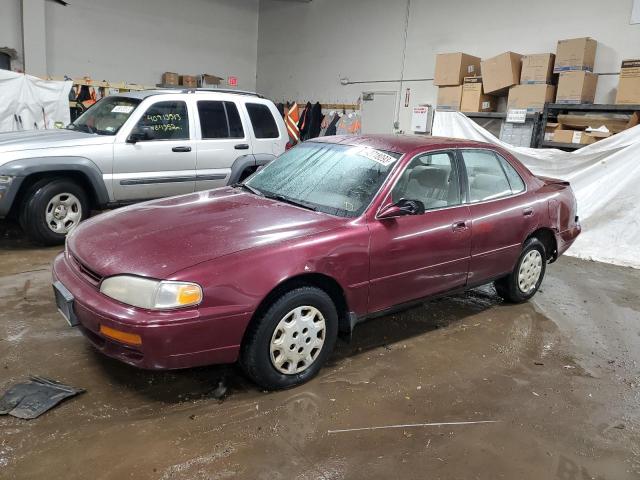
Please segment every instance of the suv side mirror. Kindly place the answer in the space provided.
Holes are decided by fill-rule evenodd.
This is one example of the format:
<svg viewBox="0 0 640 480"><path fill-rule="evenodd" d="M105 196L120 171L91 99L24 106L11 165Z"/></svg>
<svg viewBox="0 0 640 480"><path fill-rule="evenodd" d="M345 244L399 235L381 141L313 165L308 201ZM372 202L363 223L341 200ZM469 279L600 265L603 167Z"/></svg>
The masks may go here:
<svg viewBox="0 0 640 480"><path fill-rule="evenodd" d="M152 139L152 136L150 134L150 127L144 127L140 129L136 127L127 138L126 141L128 143L134 144L140 141L147 141Z"/></svg>
<svg viewBox="0 0 640 480"><path fill-rule="evenodd" d="M422 201L407 199L401 199L394 204L387 205L380 210L377 216L378 219L387 219L410 215L419 215L425 213L425 207Z"/></svg>

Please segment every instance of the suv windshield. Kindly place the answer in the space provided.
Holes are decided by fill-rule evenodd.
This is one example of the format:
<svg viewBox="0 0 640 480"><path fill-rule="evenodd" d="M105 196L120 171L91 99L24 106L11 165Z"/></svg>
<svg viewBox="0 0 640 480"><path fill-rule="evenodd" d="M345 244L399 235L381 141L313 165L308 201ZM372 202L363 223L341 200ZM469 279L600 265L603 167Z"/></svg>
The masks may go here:
<svg viewBox="0 0 640 480"><path fill-rule="evenodd" d="M245 184L253 190L265 196L326 213L346 217L355 217L362 214L388 175L400 154L375 150L368 147L306 142L287 152L251 177Z"/></svg>
<svg viewBox="0 0 640 480"><path fill-rule="evenodd" d="M68 129L103 135L115 135L138 105L142 100L132 98L122 97L105 97L92 106L72 123L67 126Z"/></svg>

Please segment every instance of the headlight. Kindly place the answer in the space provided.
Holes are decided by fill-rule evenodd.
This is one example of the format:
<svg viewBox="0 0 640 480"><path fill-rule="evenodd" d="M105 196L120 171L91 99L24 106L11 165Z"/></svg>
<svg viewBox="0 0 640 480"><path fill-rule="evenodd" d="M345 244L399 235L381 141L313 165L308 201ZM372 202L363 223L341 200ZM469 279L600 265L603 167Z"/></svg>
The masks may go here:
<svg viewBox="0 0 640 480"><path fill-rule="evenodd" d="M14 176L6 175L0 175L0 185L9 185L13 182L14 178Z"/></svg>
<svg viewBox="0 0 640 480"><path fill-rule="evenodd" d="M200 286L194 283L169 281L160 281L134 276L123 275L108 278L102 281L100 288L101 293L123 303L144 309L168 309L198 305L202 300L202 290Z"/></svg>

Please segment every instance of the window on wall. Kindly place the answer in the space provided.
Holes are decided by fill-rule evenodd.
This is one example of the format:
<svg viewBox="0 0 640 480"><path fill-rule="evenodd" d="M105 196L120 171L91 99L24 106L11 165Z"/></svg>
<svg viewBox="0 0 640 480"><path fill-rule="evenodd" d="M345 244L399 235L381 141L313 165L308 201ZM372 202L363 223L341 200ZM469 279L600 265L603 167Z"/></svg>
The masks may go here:
<svg viewBox="0 0 640 480"><path fill-rule="evenodd" d="M10 57L8 54L0 52L0 69L9 70L10 70Z"/></svg>

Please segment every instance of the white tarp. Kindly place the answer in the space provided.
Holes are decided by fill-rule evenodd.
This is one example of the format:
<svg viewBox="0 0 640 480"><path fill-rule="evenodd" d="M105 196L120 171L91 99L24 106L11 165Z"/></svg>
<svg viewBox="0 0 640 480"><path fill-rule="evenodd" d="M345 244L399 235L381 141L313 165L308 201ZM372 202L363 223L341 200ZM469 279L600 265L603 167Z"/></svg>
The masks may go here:
<svg viewBox="0 0 640 480"><path fill-rule="evenodd" d="M499 145L509 151L527 166L533 173L562 179L570 182L575 193L583 231L567 254L582 258L640 268L640 125L572 152L566 152L555 149L536 149L512 146L501 141L463 114L455 112L437 112L434 120L433 135L483 141Z"/></svg>
<svg viewBox="0 0 640 480"><path fill-rule="evenodd" d="M33 76L0 69L0 132L7 132L19 130L46 129L54 128L55 122L62 122L65 126L70 122L69 99L69 93L72 87L72 81L47 81Z"/></svg>

